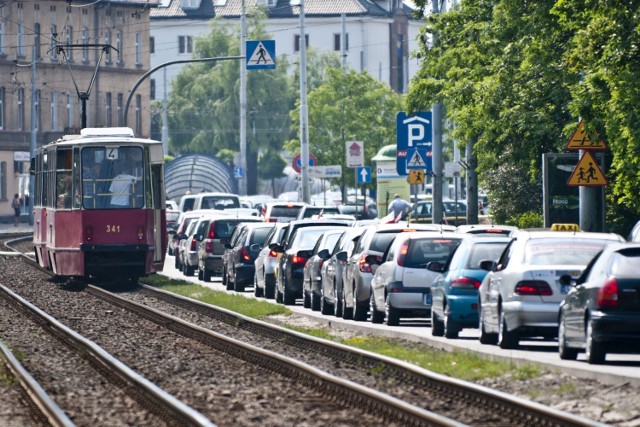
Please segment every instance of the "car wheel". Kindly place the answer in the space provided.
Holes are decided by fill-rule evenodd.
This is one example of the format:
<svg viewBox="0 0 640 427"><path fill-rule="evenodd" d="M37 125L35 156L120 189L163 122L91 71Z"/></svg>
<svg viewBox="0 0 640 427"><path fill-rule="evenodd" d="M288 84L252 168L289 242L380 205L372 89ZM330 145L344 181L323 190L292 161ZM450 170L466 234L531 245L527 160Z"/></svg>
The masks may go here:
<svg viewBox="0 0 640 427"><path fill-rule="evenodd" d="M337 317L342 317L342 299L335 288L335 283L334 285L334 289L335 301L333 305L334 311L334 315Z"/></svg>
<svg viewBox="0 0 640 427"><path fill-rule="evenodd" d="M295 295L294 292L289 289L285 285L283 293L283 304L286 305L295 305L296 301Z"/></svg>
<svg viewBox="0 0 640 427"><path fill-rule="evenodd" d="M590 317L587 324L585 350L587 361L590 364L600 364L604 363L606 356L606 352L603 343L599 342L594 338L593 334L594 332L593 321Z"/></svg>
<svg viewBox="0 0 640 427"><path fill-rule="evenodd" d="M245 290L245 285L238 280L237 275L237 273L234 269L234 280L233 284L234 288L234 291L239 292L244 292Z"/></svg>
<svg viewBox="0 0 640 427"><path fill-rule="evenodd" d="M226 268L223 267L222 274L222 285L226 287L228 290L227 283L227 279Z"/></svg>
<svg viewBox="0 0 640 427"><path fill-rule="evenodd" d="M498 336L498 345L503 349L513 349L517 348L519 341L518 334L514 331L509 331L506 322L506 317L503 310L501 310L499 318L500 320Z"/></svg>
<svg viewBox="0 0 640 427"><path fill-rule="evenodd" d="M333 313L333 307L327 302L323 292L323 290L321 290L320 301L320 308L321 314L326 315L334 314Z"/></svg>
<svg viewBox="0 0 640 427"><path fill-rule="evenodd" d="M370 304L358 302L356 298L354 297L353 317L355 321L366 321L367 319L367 314L370 307Z"/></svg>
<svg viewBox="0 0 640 427"><path fill-rule="evenodd" d="M178 256L176 254L174 261L174 267L178 270L180 270L180 264Z"/></svg>
<svg viewBox="0 0 640 427"><path fill-rule="evenodd" d="M353 315L353 307L347 307L345 298L342 298L342 315L343 319L347 319L348 320L352 319Z"/></svg>
<svg viewBox="0 0 640 427"><path fill-rule="evenodd" d="M193 276L195 272L195 268L191 266L187 265L185 265L184 274L187 276Z"/></svg>
<svg viewBox="0 0 640 427"><path fill-rule="evenodd" d="M264 285L265 283L264 292L265 298L270 299L275 299L275 284L268 284L266 280L266 275L264 278Z"/></svg>
<svg viewBox="0 0 640 427"><path fill-rule="evenodd" d="M258 288L257 276L254 275L254 296L259 298L264 296L264 289L259 287Z"/></svg>
<svg viewBox="0 0 640 427"><path fill-rule="evenodd" d="M226 285L226 289L229 290L234 290L234 284L230 279L228 272L225 267L223 274L223 279Z"/></svg>
<svg viewBox="0 0 640 427"><path fill-rule="evenodd" d="M210 282L212 279L212 275L210 271L205 267L203 269L203 280L206 282Z"/></svg>
<svg viewBox="0 0 640 427"><path fill-rule="evenodd" d="M435 336L440 337L444 335L444 326L443 322L439 319L433 308L432 307L431 314L431 332L433 336Z"/></svg>
<svg viewBox="0 0 640 427"><path fill-rule="evenodd" d="M306 308L310 308L311 306L311 300L310 291L304 290L303 291L303 307Z"/></svg>
<svg viewBox="0 0 640 427"><path fill-rule="evenodd" d="M383 323L384 319L384 312L380 311L378 311L373 293L372 292L370 299L370 300L371 322L375 324L379 324Z"/></svg>
<svg viewBox="0 0 640 427"><path fill-rule="evenodd" d="M203 280L203 271L198 268L197 273L198 276L198 280Z"/></svg>
<svg viewBox="0 0 640 427"><path fill-rule="evenodd" d="M494 345L497 344L497 334L493 333L490 333L486 332L482 311L480 311L480 322L479 320L480 335L479 339L480 343L485 344L490 344Z"/></svg>
<svg viewBox="0 0 640 427"><path fill-rule="evenodd" d="M388 296L385 305L386 324L389 326L398 326L400 319L400 314L399 310L391 306L389 299Z"/></svg>
<svg viewBox="0 0 640 427"><path fill-rule="evenodd" d="M444 321L444 336L449 339L453 339L458 338L458 332L459 334L458 326L455 321L451 318L450 314L445 306L445 313L444 311L445 316Z"/></svg>
<svg viewBox="0 0 640 427"><path fill-rule="evenodd" d="M312 311L320 311L320 298L318 294L312 291L311 290L310 297L310 303Z"/></svg>
<svg viewBox="0 0 640 427"><path fill-rule="evenodd" d="M567 346L566 334L565 319L565 315L566 314L562 313L559 323L558 336L558 341L559 357L564 360L577 360L578 350L574 349Z"/></svg>
<svg viewBox="0 0 640 427"><path fill-rule="evenodd" d="M278 289L276 285L275 287L274 292L274 298L276 302L277 303L282 304L283 302L283 296Z"/></svg>

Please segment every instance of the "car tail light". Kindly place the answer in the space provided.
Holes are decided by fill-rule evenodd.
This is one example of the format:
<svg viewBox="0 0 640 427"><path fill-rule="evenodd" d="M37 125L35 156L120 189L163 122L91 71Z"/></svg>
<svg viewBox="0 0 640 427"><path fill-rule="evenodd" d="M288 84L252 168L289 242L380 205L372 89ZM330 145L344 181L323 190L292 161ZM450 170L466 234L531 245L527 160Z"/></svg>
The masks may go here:
<svg viewBox="0 0 640 427"><path fill-rule="evenodd" d="M321 259L318 264L318 268L321 269L325 261L324 259Z"/></svg>
<svg viewBox="0 0 640 427"><path fill-rule="evenodd" d="M211 222L209 227L208 238L210 239L214 239L215 237L215 231L214 233L215 226L215 222Z"/></svg>
<svg viewBox="0 0 640 427"><path fill-rule="evenodd" d="M240 253L241 253L241 257L246 261L251 261L251 258L245 247L242 247Z"/></svg>
<svg viewBox="0 0 640 427"><path fill-rule="evenodd" d="M277 222L277 218L268 218L264 221L266 222L273 223Z"/></svg>
<svg viewBox="0 0 640 427"><path fill-rule="evenodd" d="M270 249L268 257L269 256L271 258L276 258L277 256L277 252L273 251L275 250L271 250Z"/></svg>
<svg viewBox="0 0 640 427"><path fill-rule="evenodd" d="M454 279L451 283L451 288L462 289L478 289L482 283L475 279L461 276Z"/></svg>
<svg viewBox="0 0 640 427"><path fill-rule="evenodd" d="M194 238L191 239L190 247L190 251L195 251L196 249L196 244L197 240Z"/></svg>
<svg viewBox="0 0 640 427"><path fill-rule="evenodd" d="M144 227L141 225L140 224L137 228L137 237L139 241L142 241L144 237Z"/></svg>
<svg viewBox="0 0 640 427"><path fill-rule="evenodd" d="M306 263L307 260L308 259L297 255L294 255L292 258L292 263L295 264L302 264Z"/></svg>
<svg viewBox="0 0 640 427"><path fill-rule="evenodd" d="M517 295L530 295L549 296L553 294L553 292L547 282L541 281L521 281L515 286L514 293Z"/></svg>
<svg viewBox="0 0 640 427"><path fill-rule="evenodd" d="M371 265L367 262L366 257L367 259L367 253L365 252L363 253L362 253L360 258L358 262L359 271L362 272L370 273L372 272Z"/></svg>
<svg viewBox="0 0 640 427"><path fill-rule="evenodd" d="M618 307L618 286L617 282L615 278L608 278L604 283L602 287L598 289L597 299L596 301L598 307Z"/></svg>
<svg viewBox="0 0 640 427"><path fill-rule="evenodd" d="M403 243L401 247L399 252L398 261L397 261L399 266L404 266L405 262L405 258L408 251L409 242L407 241Z"/></svg>
<svg viewBox="0 0 640 427"><path fill-rule="evenodd" d="M89 225L85 227L85 239L90 242L91 241L93 240L93 233L92 226Z"/></svg>
<svg viewBox="0 0 640 427"><path fill-rule="evenodd" d="M213 251L214 244L212 240L207 240L205 244L205 249L206 253L212 253Z"/></svg>

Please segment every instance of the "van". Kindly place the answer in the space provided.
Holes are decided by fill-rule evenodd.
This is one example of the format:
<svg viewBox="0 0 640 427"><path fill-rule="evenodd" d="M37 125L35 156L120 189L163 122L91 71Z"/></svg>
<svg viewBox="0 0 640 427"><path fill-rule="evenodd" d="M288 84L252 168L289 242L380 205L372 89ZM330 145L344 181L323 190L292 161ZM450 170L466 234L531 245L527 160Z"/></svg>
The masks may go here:
<svg viewBox="0 0 640 427"><path fill-rule="evenodd" d="M185 212L190 211L194 209L193 207L196 195L187 194L182 197L180 201L179 208L180 212Z"/></svg>
<svg viewBox="0 0 640 427"><path fill-rule="evenodd" d="M240 199L238 195L229 193L215 192L206 192L204 193L200 193L194 196L193 207L191 208L195 210L200 209L213 209L217 210L234 209L241 207Z"/></svg>

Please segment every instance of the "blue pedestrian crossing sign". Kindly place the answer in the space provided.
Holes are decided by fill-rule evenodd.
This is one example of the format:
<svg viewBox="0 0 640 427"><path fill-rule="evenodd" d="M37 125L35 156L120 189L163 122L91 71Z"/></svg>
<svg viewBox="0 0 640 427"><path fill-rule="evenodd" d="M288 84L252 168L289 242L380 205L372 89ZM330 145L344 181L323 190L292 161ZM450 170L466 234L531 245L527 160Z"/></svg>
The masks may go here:
<svg viewBox="0 0 640 427"><path fill-rule="evenodd" d="M237 178L243 178L244 176L244 169L241 167L234 167L234 177Z"/></svg>
<svg viewBox="0 0 640 427"><path fill-rule="evenodd" d="M371 167L365 167L360 167L356 168L357 183L366 184L371 183Z"/></svg>
<svg viewBox="0 0 640 427"><path fill-rule="evenodd" d="M406 162L406 166L407 170L417 169L421 169L430 171L432 170L431 153L425 149L417 148L413 150L408 150L408 157Z"/></svg>
<svg viewBox="0 0 640 427"><path fill-rule="evenodd" d="M247 54L246 59L246 70L261 69L276 69L275 60L276 56L275 47L275 40L248 40L246 43L246 50Z"/></svg>

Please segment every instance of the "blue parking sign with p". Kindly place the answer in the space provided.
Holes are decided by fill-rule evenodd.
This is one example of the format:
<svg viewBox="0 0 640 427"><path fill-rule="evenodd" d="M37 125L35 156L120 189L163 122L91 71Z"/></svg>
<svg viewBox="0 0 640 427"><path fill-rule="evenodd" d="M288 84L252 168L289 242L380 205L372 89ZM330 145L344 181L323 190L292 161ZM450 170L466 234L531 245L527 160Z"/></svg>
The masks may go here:
<svg viewBox="0 0 640 427"><path fill-rule="evenodd" d="M399 112L396 117L397 135L397 161L396 168L399 175L403 176L408 175L408 169L425 169L428 173L432 171L431 155L432 147L432 113L430 112L419 112L408 115L404 112ZM420 164L420 159L424 165Z"/></svg>

